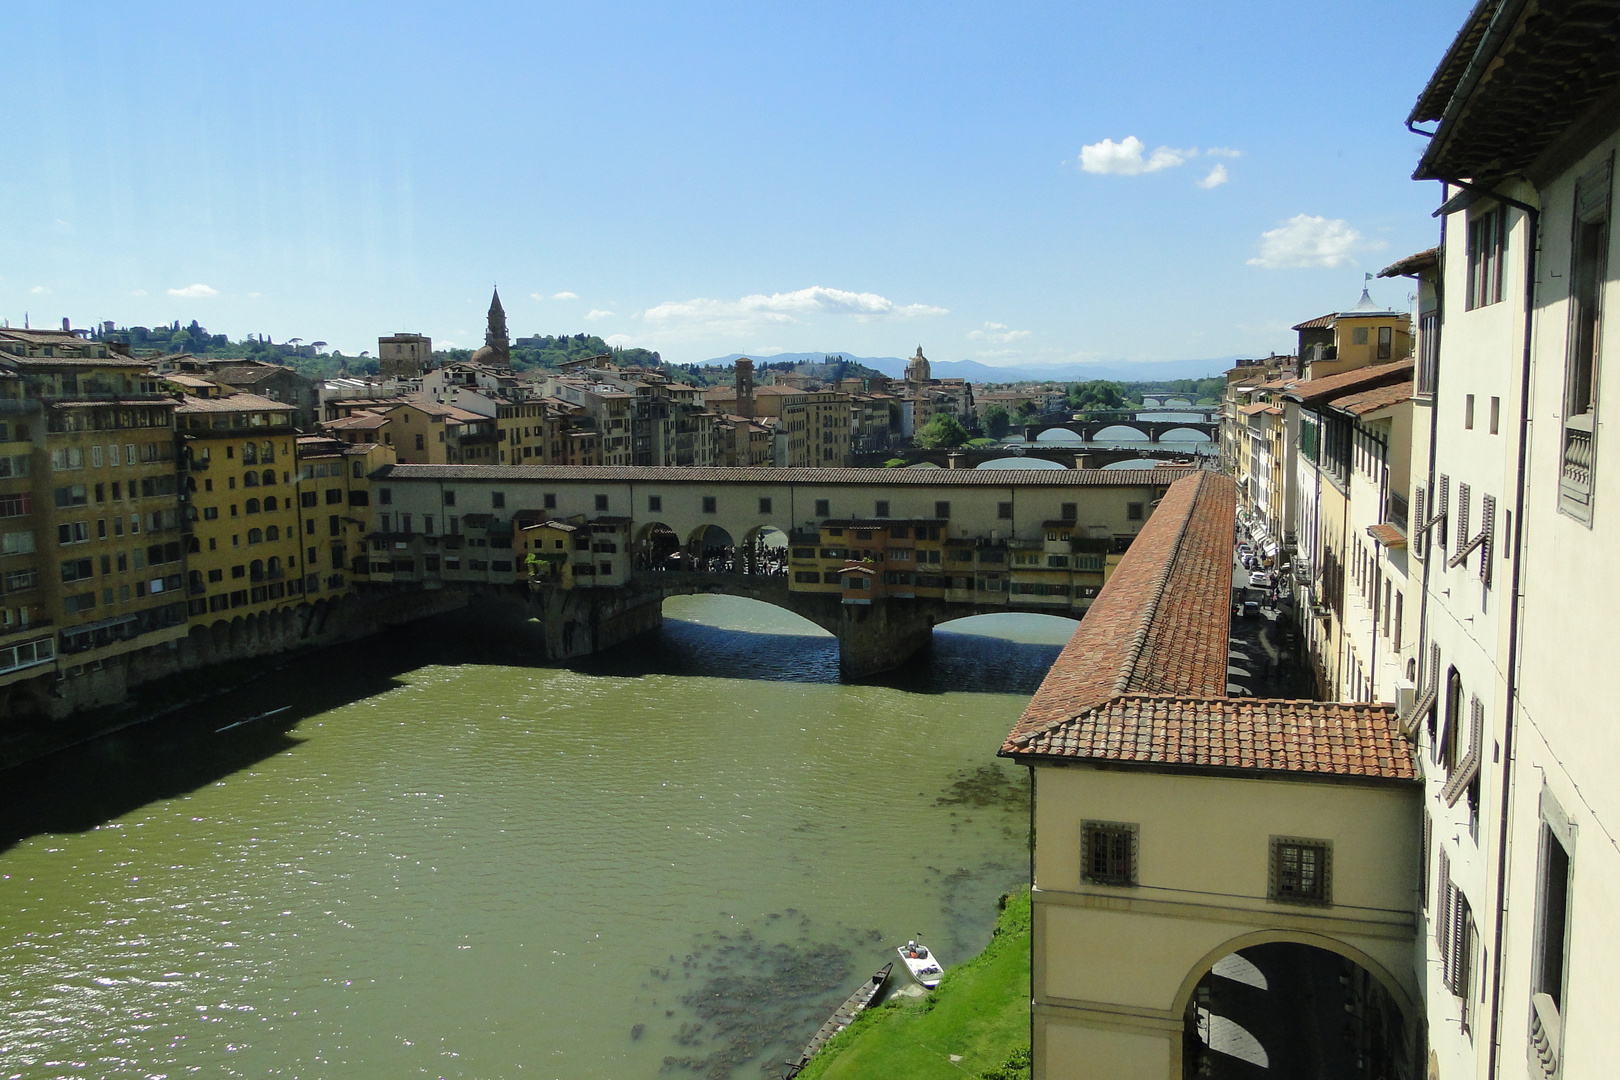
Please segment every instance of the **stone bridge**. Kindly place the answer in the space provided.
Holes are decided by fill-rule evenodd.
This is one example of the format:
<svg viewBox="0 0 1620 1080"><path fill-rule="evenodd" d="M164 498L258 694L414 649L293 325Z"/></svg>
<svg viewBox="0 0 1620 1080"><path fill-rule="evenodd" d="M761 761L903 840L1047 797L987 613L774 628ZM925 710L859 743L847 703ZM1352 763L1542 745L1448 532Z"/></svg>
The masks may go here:
<svg viewBox="0 0 1620 1080"><path fill-rule="evenodd" d="M1099 469L1118 462L1147 458L1169 462L1183 460L1187 455L1182 451L1148 449L1078 448L1048 444L1040 445L1001 446L985 448L927 449L914 448L857 455L856 466L880 467L888 460L899 457L909 466L926 463L945 468L973 469L987 461L1018 457L1055 462L1067 468Z"/></svg>
<svg viewBox="0 0 1620 1080"><path fill-rule="evenodd" d="M1177 430L1190 430L1202 434L1208 439L1214 439L1220 429L1217 423L1196 421L1159 421L1144 420L1128 417L1081 421L1065 418L1040 421L1027 425L1024 430L1024 438L1032 444L1044 431L1065 430L1075 433L1089 442L1105 429L1120 427L1129 428L1146 435L1151 443L1157 443L1166 435Z"/></svg>

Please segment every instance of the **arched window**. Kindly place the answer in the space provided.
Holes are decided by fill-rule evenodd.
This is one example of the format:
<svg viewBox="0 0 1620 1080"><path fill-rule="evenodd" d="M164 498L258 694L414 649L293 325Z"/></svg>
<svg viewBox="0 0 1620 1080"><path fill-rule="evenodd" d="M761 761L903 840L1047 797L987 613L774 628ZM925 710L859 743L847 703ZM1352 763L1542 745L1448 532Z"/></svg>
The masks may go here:
<svg viewBox="0 0 1620 1080"><path fill-rule="evenodd" d="M278 502L275 496L268 496L263 501L263 508L265 512L275 512L278 508Z"/></svg>
<svg viewBox="0 0 1620 1080"><path fill-rule="evenodd" d="M243 487L254 487L259 486L258 476L255 472L249 471L243 475Z"/></svg>
<svg viewBox="0 0 1620 1080"><path fill-rule="evenodd" d="M264 580L264 561L255 559L250 562L249 570L250 580L257 582Z"/></svg>
<svg viewBox="0 0 1620 1080"><path fill-rule="evenodd" d="M257 445L251 442L243 443L241 459L244 464L257 464Z"/></svg>
<svg viewBox="0 0 1620 1080"><path fill-rule="evenodd" d="M188 576L190 592L198 594L205 592L204 578L202 572L198 570L190 570Z"/></svg>
<svg viewBox="0 0 1620 1080"><path fill-rule="evenodd" d="M245 504L245 514L255 514L260 512L260 501L255 498L249 498Z"/></svg>
<svg viewBox="0 0 1620 1080"><path fill-rule="evenodd" d="M280 537L280 531L277 526L273 525L267 528L266 533L266 541L277 541Z"/></svg>
<svg viewBox="0 0 1620 1080"><path fill-rule="evenodd" d="M272 469L263 471L263 485L272 485L276 483L276 474L275 470Z"/></svg>
<svg viewBox="0 0 1620 1080"><path fill-rule="evenodd" d="M281 570L281 560L277 557L272 557L267 560L267 568L269 572L274 573Z"/></svg>
<svg viewBox="0 0 1620 1080"><path fill-rule="evenodd" d="M187 541L187 553L198 553L201 551L199 539L195 536L190 536Z"/></svg>
<svg viewBox="0 0 1620 1080"><path fill-rule="evenodd" d="M1438 757L1448 773L1455 768L1458 758L1458 743L1463 719L1462 712L1465 705L1463 685L1459 674L1454 666L1448 670L1443 725L1437 750Z"/></svg>
<svg viewBox="0 0 1620 1080"><path fill-rule="evenodd" d="M247 537L248 544L256 544L263 541L263 534L261 530L257 528L248 530Z"/></svg>
<svg viewBox="0 0 1620 1080"><path fill-rule="evenodd" d="M273 443L269 441L265 441L262 445L260 457L260 462L268 464L274 461L274 453Z"/></svg>

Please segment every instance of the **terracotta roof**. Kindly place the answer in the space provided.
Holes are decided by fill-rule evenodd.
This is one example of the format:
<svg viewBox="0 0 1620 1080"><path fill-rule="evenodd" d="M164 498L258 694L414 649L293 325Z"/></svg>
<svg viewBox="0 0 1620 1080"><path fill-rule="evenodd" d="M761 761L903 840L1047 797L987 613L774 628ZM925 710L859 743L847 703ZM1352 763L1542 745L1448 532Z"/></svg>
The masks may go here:
<svg viewBox="0 0 1620 1080"><path fill-rule="evenodd" d="M1239 413L1246 416L1250 416L1258 414L1265 411L1270 407L1270 403L1266 401L1261 401L1239 407Z"/></svg>
<svg viewBox="0 0 1620 1080"><path fill-rule="evenodd" d="M1009 736L1002 753L1022 753L1028 738L1121 694L1142 692L1221 697L1226 691L1235 488L1231 478L1202 471L1173 484L1109 578Z"/></svg>
<svg viewBox="0 0 1620 1080"><path fill-rule="evenodd" d="M919 486L943 489L953 487L1053 487L1057 488L1165 486L1185 474L1179 469L1018 470L837 468L704 467L400 464L386 466L386 474L395 478L450 481L595 481L603 483L672 482L710 483L727 481L769 484L806 483L841 485ZM1213 473L1199 472L1199 477L1211 477Z"/></svg>
<svg viewBox="0 0 1620 1080"><path fill-rule="evenodd" d="M1020 743L1010 739L1008 752L1163 767L1189 767L1204 771L1270 772L1405 781L1416 780L1415 769L1394 706L1378 704L1187 697L1171 695L1130 694L1115 697L1064 722L1036 732Z"/></svg>
<svg viewBox="0 0 1620 1080"><path fill-rule="evenodd" d="M1355 369L1298 383L1282 395L1285 399L1313 406L1331 399L1400 382L1411 382L1414 370L1414 361L1406 360L1401 362Z"/></svg>
<svg viewBox="0 0 1620 1080"><path fill-rule="evenodd" d="M1381 545L1387 548L1405 548L1409 542L1405 533L1395 526L1387 523L1380 523L1367 526L1367 534Z"/></svg>
<svg viewBox="0 0 1620 1080"><path fill-rule="evenodd" d="M1386 278L1404 276L1416 276L1423 271L1437 268L1440 249L1436 247L1415 253L1387 266L1378 273L1377 277Z"/></svg>
<svg viewBox="0 0 1620 1080"><path fill-rule="evenodd" d="M370 430L380 428L391 423L390 418L383 414L367 410L361 410L344 417L322 423L321 427L330 430Z"/></svg>
<svg viewBox="0 0 1620 1080"><path fill-rule="evenodd" d="M1413 395L1413 384L1409 381L1403 381L1338 398L1332 399L1329 404L1331 408L1357 416L1361 416L1410 399Z"/></svg>
<svg viewBox="0 0 1620 1080"><path fill-rule="evenodd" d="M249 411L272 411L291 412L297 410L294 404L278 401L259 395L247 393L239 393L228 396L203 398L191 396L185 397L176 412L180 414L207 413L223 413Z"/></svg>
<svg viewBox="0 0 1620 1080"><path fill-rule="evenodd" d="M1338 313L1335 312L1294 325L1291 329L1297 331L1309 329L1317 329L1330 328L1338 318Z"/></svg>

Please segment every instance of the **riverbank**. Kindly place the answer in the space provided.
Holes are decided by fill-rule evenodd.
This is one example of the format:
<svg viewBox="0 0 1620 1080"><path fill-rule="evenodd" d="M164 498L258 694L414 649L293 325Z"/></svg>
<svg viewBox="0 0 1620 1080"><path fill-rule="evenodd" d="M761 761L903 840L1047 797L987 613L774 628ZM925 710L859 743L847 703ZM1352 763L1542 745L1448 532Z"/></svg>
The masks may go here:
<svg viewBox="0 0 1620 1080"><path fill-rule="evenodd" d="M892 1080L958 1080L964 1074L977 1080L1020 1080L1029 1076L1030 899L1027 890L1006 898L989 944L978 956L949 970L936 991L924 998L893 997L882 1006L868 1011L829 1042L800 1075L800 1080L849 1080L880 1076Z"/></svg>

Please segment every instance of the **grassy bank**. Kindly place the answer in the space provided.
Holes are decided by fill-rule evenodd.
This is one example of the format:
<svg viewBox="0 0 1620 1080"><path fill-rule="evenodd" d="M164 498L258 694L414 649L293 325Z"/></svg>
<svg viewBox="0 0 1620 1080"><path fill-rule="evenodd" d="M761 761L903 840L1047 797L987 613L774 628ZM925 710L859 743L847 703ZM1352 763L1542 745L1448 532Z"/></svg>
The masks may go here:
<svg viewBox="0 0 1620 1080"><path fill-rule="evenodd" d="M1030 937L1030 903L1027 891L1008 898L988 947L974 959L949 970L938 988L925 999L900 998L870 1011L832 1040L801 1074L802 1080L852 1080L882 1077L888 1080L959 1080L965 1075L976 1080L1017 1080L1028 1077Z"/></svg>

